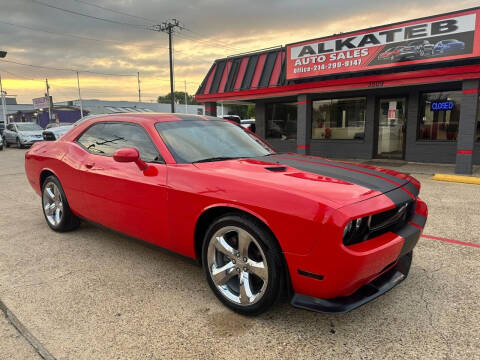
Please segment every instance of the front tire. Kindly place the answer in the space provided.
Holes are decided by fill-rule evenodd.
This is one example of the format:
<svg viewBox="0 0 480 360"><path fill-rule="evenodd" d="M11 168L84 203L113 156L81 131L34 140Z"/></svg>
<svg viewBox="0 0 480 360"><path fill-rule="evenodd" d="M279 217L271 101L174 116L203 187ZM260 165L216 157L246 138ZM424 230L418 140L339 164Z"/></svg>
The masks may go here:
<svg viewBox="0 0 480 360"><path fill-rule="evenodd" d="M51 229L57 232L64 232L73 230L79 226L80 222L78 218L72 213L62 186L57 178L53 175L46 178L42 187L42 208L47 223Z"/></svg>
<svg viewBox="0 0 480 360"><path fill-rule="evenodd" d="M244 315L257 315L264 312L270 308L280 295L283 281L283 273L280 249L276 240L262 223L251 217L244 215L231 214L222 217L213 222L206 234L203 245L202 260L208 283L214 293L221 302L234 311Z"/></svg>

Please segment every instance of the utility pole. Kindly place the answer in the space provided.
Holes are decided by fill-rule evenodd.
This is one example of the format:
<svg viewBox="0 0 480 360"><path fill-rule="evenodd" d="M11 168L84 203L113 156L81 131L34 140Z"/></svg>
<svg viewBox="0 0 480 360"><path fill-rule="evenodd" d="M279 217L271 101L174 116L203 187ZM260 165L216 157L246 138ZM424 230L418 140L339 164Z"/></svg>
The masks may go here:
<svg viewBox="0 0 480 360"><path fill-rule="evenodd" d="M6 111L7 113L6 101L5 97L6 91L4 94L3 87L1 77L0 75L0 94L2 101L3 119L5 128L6 128L8 120L7 121L7 116ZM7 51L2 51L4 50L0 51L0 58L5 58L7 54Z"/></svg>
<svg viewBox="0 0 480 360"><path fill-rule="evenodd" d="M48 123L50 123L52 118L52 114L51 101L49 91L49 87L50 89L48 82L48 78L46 78L46 89L47 93L46 93L49 105L49 119Z"/></svg>
<svg viewBox="0 0 480 360"><path fill-rule="evenodd" d="M171 103L171 112L174 113L175 111L174 83L173 55L172 42L172 36L176 28L181 29L183 28L180 25L178 20L172 19L168 21L158 25L153 25L150 29L155 31L164 32L168 34L169 38L169 52L170 74L170 81Z"/></svg>
<svg viewBox="0 0 480 360"><path fill-rule="evenodd" d="M78 92L80 107L81 118L83 118L83 105L81 95L80 86L79 77L79 73L78 71L76 72L77 76L77 80Z"/></svg>
<svg viewBox="0 0 480 360"><path fill-rule="evenodd" d="M138 90L138 101L141 102L141 94L140 81L140 77L139 72L137 72L137 76Z"/></svg>
<svg viewBox="0 0 480 360"><path fill-rule="evenodd" d="M0 77L0 88L2 104L3 118L4 124L6 129L7 123L8 125L7 114L6 102L5 93L7 93L3 91L3 88L1 76Z"/></svg>
<svg viewBox="0 0 480 360"><path fill-rule="evenodd" d="M186 80L184 81L185 89L184 87L185 103L185 113L188 114L188 104L187 91Z"/></svg>

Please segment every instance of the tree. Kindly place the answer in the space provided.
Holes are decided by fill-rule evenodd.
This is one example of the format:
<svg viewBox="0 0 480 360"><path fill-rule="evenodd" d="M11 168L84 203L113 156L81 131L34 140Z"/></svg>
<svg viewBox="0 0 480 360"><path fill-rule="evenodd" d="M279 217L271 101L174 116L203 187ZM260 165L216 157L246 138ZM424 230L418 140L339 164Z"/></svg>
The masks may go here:
<svg viewBox="0 0 480 360"><path fill-rule="evenodd" d="M229 104L224 106L228 107L228 115L236 115L240 116L241 119L245 119L248 117L247 112L248 105L230 104Z"/></svg>
<svg viewBox="0 0 480 360"><path fill-rule="evenodd" d="M177 104L185 104L185 92L181 91L175 91L174 94L174 102ZM159 103L167 103L169 104L171 100L171 93L166 94L168 95L162 96L158 96L157 101ZM187 101L188 105L196 105L198 104L192 95L187 94Z"/></svg>
<svg viewBox="0 0 480 360"><path fill-rule="evenodd" d="M256 115L255 106L254 104L250 104L249 106L248 104L247 115L249 119L254 119Z"/></svg>

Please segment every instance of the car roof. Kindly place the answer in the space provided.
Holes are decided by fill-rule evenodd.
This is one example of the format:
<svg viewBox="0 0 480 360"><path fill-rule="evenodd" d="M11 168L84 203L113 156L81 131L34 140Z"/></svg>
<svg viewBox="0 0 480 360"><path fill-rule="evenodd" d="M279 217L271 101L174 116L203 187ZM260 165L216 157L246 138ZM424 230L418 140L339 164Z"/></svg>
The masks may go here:
<svg viewBox="0 0 480 360"><path fill-rule="evenodd" d="M125 113L105 114L101 114L89 115L78 120L75 124L75 126L85 121L94 119L97 120L109 120L113 121L118 120L133 120L140 123L162 122L181 121L199 121L218 120L223 121L223 119L216 117L205 115L199 115L176 113L160 113L146 112L142 113L140 112L138 113Z"/></svg>

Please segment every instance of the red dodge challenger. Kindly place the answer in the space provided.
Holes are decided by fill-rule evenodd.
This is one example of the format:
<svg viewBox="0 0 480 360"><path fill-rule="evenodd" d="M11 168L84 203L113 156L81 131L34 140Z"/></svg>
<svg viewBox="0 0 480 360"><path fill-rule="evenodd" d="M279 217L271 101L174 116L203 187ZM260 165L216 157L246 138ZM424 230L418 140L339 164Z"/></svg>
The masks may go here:
<svg viewBox="0 0 480 360"><path fill-rule="evenodd" d="M139 113L94 116L81 120L59 140L34 144L25 157L26 174L31 185L40 196L46 221L50 228L60 232L73 230L85 219L200 261L203 265L208 283L221 302L238 313L253 315L266 311L285 290L293 306L320 312L339 313L351 310L385 293L406 278L411 265L412 253L427 219L427 205L418 197L420 185L413 177L390 170L292 153L279 154L254 134L231 122L212 117L195 115Z"/></svg>

